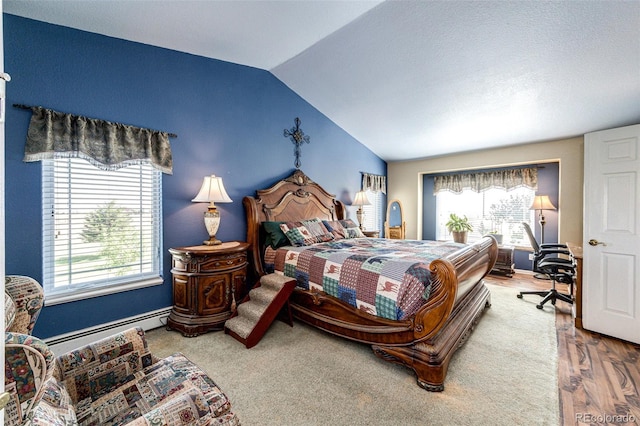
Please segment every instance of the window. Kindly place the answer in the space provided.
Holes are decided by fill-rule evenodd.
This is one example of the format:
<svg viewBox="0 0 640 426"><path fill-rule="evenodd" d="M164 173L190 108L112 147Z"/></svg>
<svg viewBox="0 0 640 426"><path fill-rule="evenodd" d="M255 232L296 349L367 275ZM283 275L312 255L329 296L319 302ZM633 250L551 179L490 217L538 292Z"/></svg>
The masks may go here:
<svg viewBox="0 0 640 426"><path fill-rule="evenodd" d="M508 191L500 188L493 188L480 192L465 189L460 195L449 191L440 191L436 196L436 215L437 219L436 238L440 240L448 240L452 239L445 225L449 218L450 213L468 217L474 229L468 235L468 241L472 242L491 232L503 234L503 244L518 246L529 246L529 241L522 227L522 222L528 222L533 229L535 222L535 212L529 209L535 195L535 190L525 187L520 187Z"/></svg>
<svg viewBox="0 0 640 426"><path fill-rule="evenodd" d="M380 230L381 215L382 209L382 202L383 196L382 192L378 191L375 192L366 190L365 192L371 204L362 206L363 210L365 214L363 228L369 231Z"/></svg>
<svg viewBox="0 0 640 426"><path fill-rule="evenodd" d="M85 160L76 158L62 158L43 161L43 253L44 287L48 303L53 304L161 283L161 173L148 164L133 165L113 171L100 170Z"/></svg>
<svg viewBox="0 0 640 426"><path fill-rule="evenodd" d="M366 205L362 206L365 215L363 224L362 225L365 230L372 231L380 231L383 204L384 194L386 194L386 176L362 172L361 188L365 193L371 205Z"/></svg>

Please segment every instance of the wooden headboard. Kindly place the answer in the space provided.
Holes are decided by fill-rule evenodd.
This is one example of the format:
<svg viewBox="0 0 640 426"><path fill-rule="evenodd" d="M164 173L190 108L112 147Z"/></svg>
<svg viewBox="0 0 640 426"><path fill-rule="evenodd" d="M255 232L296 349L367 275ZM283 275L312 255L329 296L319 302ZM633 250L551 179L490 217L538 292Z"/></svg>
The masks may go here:
<svg viewBox="0 0 640 426"><path fill-rule="evenodd" d="M251 246L249 250L252 255L255 272L260 276L264 274L262 263L262 249L264 242L264 236L261 230L261 223L265 221L296 221L317 218L328 220L339 220L345 218L345 205L332 194L313 181L300 170L295 170L292 175L277 182L272 186L266 189L256 191L256 197L245 196L243 202L247 217L247 241Z"/></svg>

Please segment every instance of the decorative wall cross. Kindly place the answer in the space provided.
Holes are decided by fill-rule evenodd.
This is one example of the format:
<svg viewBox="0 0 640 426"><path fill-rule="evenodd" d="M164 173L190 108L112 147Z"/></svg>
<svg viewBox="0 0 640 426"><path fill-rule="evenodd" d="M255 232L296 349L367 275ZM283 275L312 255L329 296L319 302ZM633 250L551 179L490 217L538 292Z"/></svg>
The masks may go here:
<svg viewBox="0 0 640 426"><path fill-rule="evenodd" d="M300 126L301 121L297 116L294 121L295 125L293 128L284 130L284 137L289 137L294 145L294 152L295 160L294 164L296 169L300 169L301 164L300 160L301 154L301 146L303 142L310 143L310 137L304 134Z"/></svg>

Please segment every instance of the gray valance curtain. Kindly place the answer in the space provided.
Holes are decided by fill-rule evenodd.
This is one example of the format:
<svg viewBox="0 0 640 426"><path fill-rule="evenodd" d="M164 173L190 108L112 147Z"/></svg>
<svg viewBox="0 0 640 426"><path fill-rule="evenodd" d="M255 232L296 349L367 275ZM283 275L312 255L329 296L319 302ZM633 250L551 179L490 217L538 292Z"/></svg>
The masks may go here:
<svg viewBox="0 0 640 426"><path fill-rule="evenodd" d="M59 158L83 158L102 170L114 170L134 164L150 163L153 167L167 174L172 174L172 157L168 133L64 113L41 107L30 107L32 114L26 141L24 161L28 162Z"/></svg>
<svg viewBox="0 0 640 426"><path fill-rule="evenodd" d="M509 169L481 172L474 172L443 175L434 177L434 195L441 191L450 191L456 193L460 193L465 189L480 192L492 188L501 188L508 190L524 186L536 190L537 188L537 168L533 167L523 168Z"/></svg>
<svg viewBox="0 0 640 426"><path fill-rule="evenodd" d="M361 186L363 191L381 192L386 194L386 176L380 175L376 175L362 172L362 182Z"/></svg>

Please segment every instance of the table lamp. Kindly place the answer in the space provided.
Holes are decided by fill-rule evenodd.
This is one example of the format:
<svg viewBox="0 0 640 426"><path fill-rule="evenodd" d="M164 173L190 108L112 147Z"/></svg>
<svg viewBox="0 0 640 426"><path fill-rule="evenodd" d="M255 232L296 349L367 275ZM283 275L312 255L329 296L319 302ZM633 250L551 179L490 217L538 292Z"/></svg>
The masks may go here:
<svg viewBox="0 0 640 426"><path fill-rule="evenodd" d="M206 245L218 245L222 242L215 237L218 230L220 222L220 215L214 203L216 202L223 203L228 203L232 202L225 189L221 178L211 174L211 176L205 176L200 190L192 202L209 202L208 210L204 214L204 223L210 238L202 243Z"/></svg>
<svg viewBox="0 0 640 426"><path fill-rule="evenodd" d="M352 205L359 207L356 213L359 224L359 229L364 230L363 224L365 215L364 211L361 206L367 205L371 205L369 200L364 191L358 191L355 196L355 198Z"/></svg>

